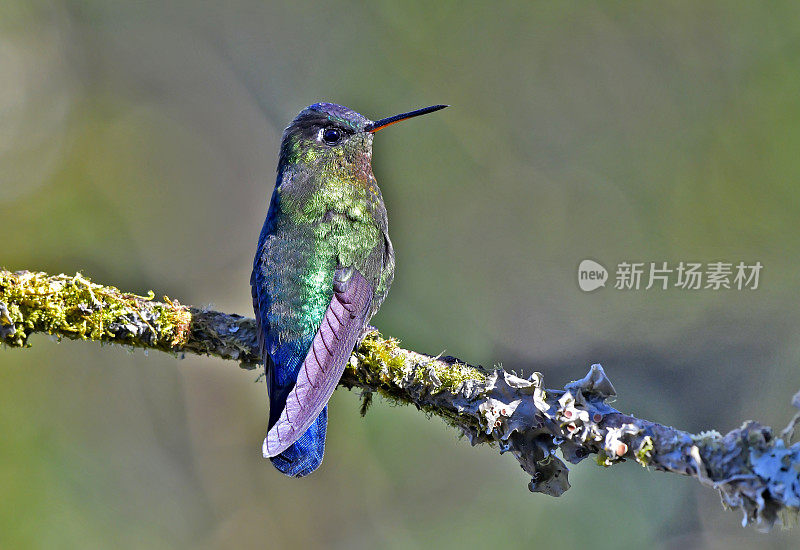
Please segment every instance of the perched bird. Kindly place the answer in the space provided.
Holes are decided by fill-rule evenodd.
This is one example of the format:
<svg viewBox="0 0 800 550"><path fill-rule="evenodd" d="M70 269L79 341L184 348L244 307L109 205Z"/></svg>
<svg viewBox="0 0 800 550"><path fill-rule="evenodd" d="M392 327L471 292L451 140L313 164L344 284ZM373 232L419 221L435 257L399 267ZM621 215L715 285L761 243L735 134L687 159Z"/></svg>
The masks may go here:
<svg viewBox="0 0 800 550"><path fill-rule="evenodd" d="M316 470L323 458L327 419L327 404L360 337L387 294L394 272L394 252L389 238L386 209L371 167L373 133L396 122L438 110L447 105L437 105L374 121L338 104L317 103L301 111L283 133L276 184L259 242L250 279L261 352L266 368L270 408L268 431L261 451L280 471L289 476L302 477Z"/></svg>

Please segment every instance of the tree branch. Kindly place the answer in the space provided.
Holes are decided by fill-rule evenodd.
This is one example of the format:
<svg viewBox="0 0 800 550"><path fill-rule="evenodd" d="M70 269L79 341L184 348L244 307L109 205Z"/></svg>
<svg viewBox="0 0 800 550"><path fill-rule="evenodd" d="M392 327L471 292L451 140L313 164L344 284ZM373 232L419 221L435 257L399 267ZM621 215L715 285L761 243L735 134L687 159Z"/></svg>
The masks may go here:
<svg viewBox="0 0 800 550"><path fill-rule="evenodd" d="M593 453L604 467L629 459L651 469L688 475L720 492L724 506L743 511L743 525L752 524L767 530L776 523L791 524L800 509L800 443L789 445L798 414L778 438L770 428L751 421L723 436L717 432L692 434L622 413L606 404L616 393L600 365L593 365L587 376L560 389L545 389L539 372L525 379L507 372L472 366L451 357L435 357L400 348L396 340L372 332L355 350L339 384L364 390L364 410L373 391L395 402L412 404L429 414L439 416L465 434L473 445L486 442L514 455L531 478L529 490L557 496L569 488L567 466L554 454L558 448L566 461L576 464ZM236 361L244 368L256 368L259 362L254 319L182 305L165 297L160 301L92 283L80 274L51 276L44 273L0 271L0 341L11 347L26 347L31 333L41 332L73 339L96 340L180 354L205 354ZM800 393L793 404L800 407Z"/></svg>

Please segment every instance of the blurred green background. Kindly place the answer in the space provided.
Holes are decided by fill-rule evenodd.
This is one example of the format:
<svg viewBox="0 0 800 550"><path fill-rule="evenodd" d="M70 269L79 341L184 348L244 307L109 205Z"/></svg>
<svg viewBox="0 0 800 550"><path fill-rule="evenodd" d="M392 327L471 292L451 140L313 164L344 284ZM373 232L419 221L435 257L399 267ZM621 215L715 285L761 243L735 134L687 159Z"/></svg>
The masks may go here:
<svg viewBox="0 0 800 550"><path fill-rule="evenodd" d="M731 430L750 417L780 429L791 416L790 398L800 387L798 332L800 160L800 12L799 3L661 2L522 2L510 5L380 1L329 6L299 2L137 2L4 0L0 5L0 263L5 268L84 273L98 282L251 315L249 270L274 177L280 132L299 109L320 99L345 104L373 119L441 101L452 108L378 134L373 165L387 204L398 266L393 290L373 324L414 350L455 355L473 363L542 372L550 388L583 376L591 363L602 362L620 394L619 409L688 430ZM332 399L326 459L320 471L302 481L284 478L259 455L266 422L265 386L231 363L73 342L56 343L38 335L31 350L0 350L0 547L13 548L327 547L332 548L592 547L597 548L796 548L798 532L742 530L739 514L723 511L716 494L689 479L646 471L631 463L604 470L588 461L571 469L572 489L559 499L530 494L515 460L487 447L473 448L437 419L378 400L364 420L358 416L358 393L339 390ZM579 291L575 267L586 257L612 268L621 261L761 261L764 267L757 291Z"/></svg>

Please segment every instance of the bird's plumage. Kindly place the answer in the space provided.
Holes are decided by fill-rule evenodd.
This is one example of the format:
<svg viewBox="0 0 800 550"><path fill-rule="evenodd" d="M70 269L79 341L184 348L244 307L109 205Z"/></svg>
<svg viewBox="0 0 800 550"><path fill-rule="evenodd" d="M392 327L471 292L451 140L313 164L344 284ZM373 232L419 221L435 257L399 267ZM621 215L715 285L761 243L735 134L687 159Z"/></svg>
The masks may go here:
<svg viewBox="0 0 800 550"><path fill-rule="evenodd" d="M386 210L371 168L372 144L375 123L350 109L331 103L315 103L302 111L283 132L276 185L259 241L251 278L252 293L262 355L267 369L267 384L270 401L269 429L262 451L283 474L300 477L316 469L323 459L327 418L327 402L336 386L355 344L388 292L394 273L394 253L389 239Z"/></svg>
<svg viewBox="0 0 800 550"><path fill-rule="evenodd" d="M251 281L262 350L266 365L270 407L269 432L262 450L284 474L303 476L317 468L323 457L327 414L326 403L335 386L359 336L385 296L392 279L394 265L384 205L370 166L372 135L363 131L369 120L345 108L331 104L315 104L300 113L283 135L276 186L259 242ZM321 140L319 133L330 126L339 129L347 138L333 147ZM344 303L355 311L345 310Z"/></svg>

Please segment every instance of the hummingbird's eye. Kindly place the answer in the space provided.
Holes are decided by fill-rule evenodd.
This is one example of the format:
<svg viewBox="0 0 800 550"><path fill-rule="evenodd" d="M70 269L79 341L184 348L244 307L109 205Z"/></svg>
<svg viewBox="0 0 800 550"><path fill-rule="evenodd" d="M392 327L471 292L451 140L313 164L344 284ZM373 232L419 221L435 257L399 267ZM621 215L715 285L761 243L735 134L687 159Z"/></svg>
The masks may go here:
<svg viewBox="0 0 800 550"><path fill-rule="evenodd" d="M342 137L342 131L336 128L332 127L328 127L323 130L322 134L322 138L325 143L332 146L337 144L341 141Z"/></svg>

